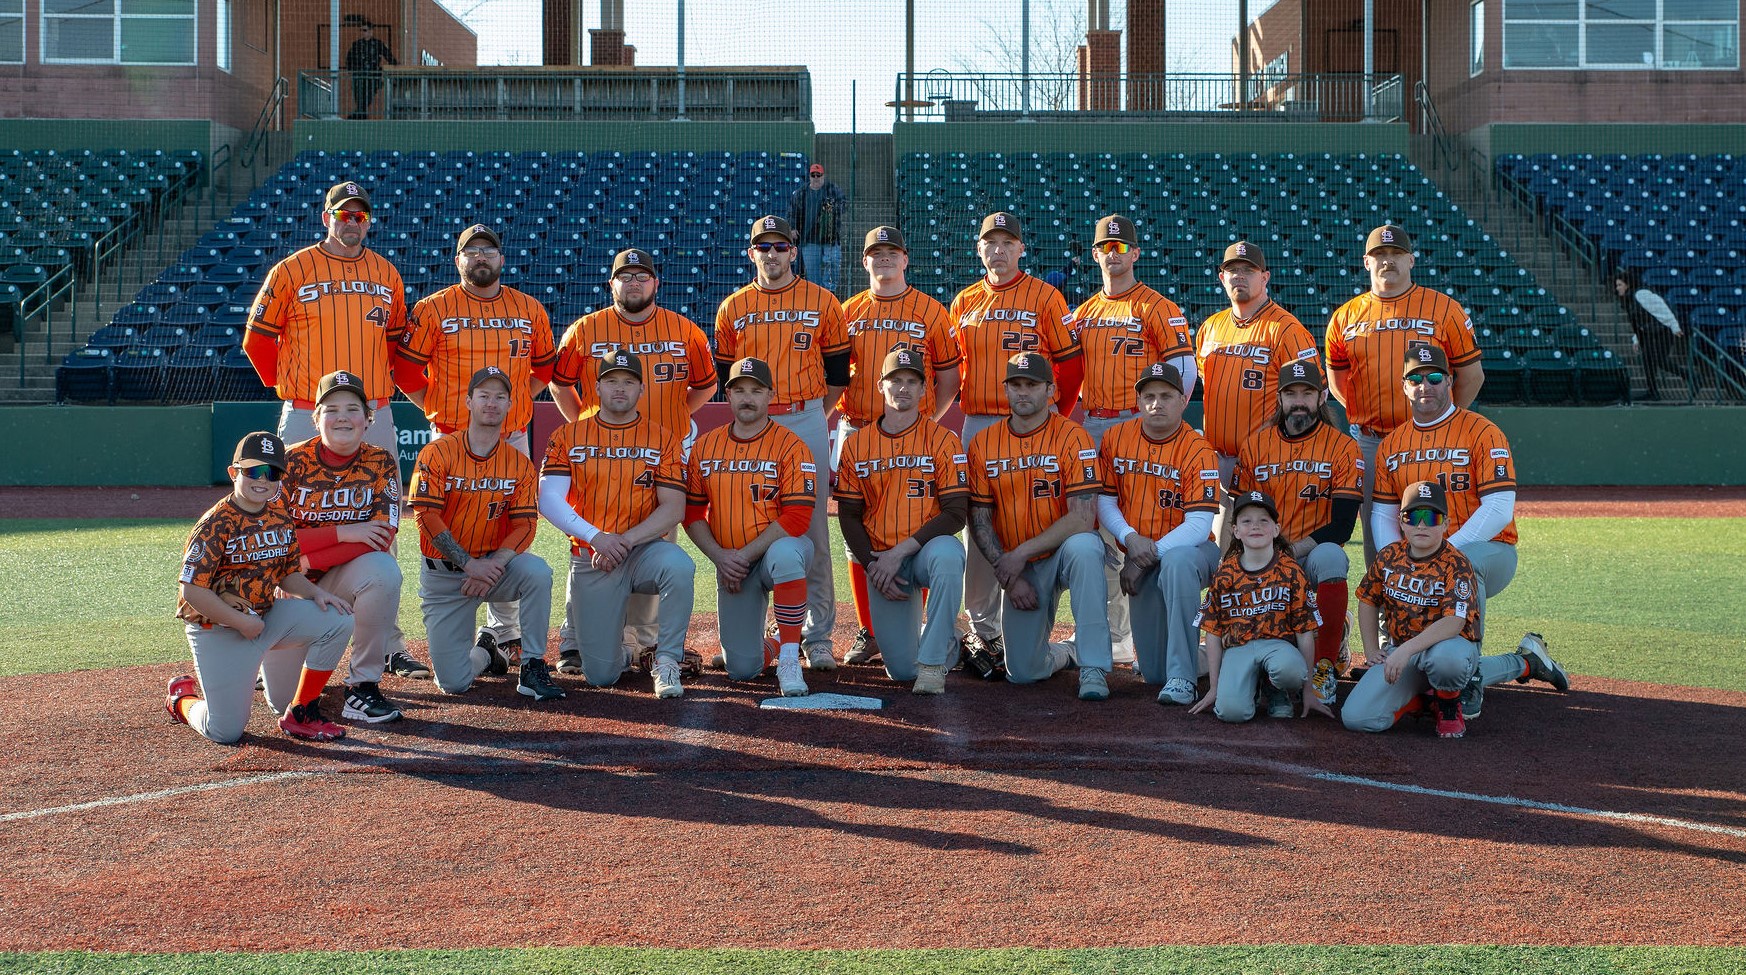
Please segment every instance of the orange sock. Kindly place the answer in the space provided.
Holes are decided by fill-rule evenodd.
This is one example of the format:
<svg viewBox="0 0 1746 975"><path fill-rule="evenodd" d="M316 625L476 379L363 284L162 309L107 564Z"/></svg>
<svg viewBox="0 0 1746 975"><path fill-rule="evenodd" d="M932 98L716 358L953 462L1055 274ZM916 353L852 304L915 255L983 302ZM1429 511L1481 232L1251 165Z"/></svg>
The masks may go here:
<svg viewBox="0 0 1746 975"><path fill-rule="evenodd" d="M872 627L868 605L868 581L865 567L858 562L850 561L848 567L856 618L860 628L871 632Z"/></svg>
<svg viewBox="0 0 1746 975"><path fill-rule="evenodd" d="M1326 659L1332 661L1338 670L1338 651L1344 635L1349 586L1346 579L1324 581L1316 587L1317 604L1322 616L1322 623L1315 640L1315 655L1317 660Z"/></svg>
<svg viewBox="0 0 1746 975"><path fill-rule="evenodd" d="M799 644L801 639L800 632L805 619L807 596L806 582L804 578L776 584L773 591L774 614L777 624L780 644Z"/></svg>
<svg viewBox="0 0 1746 975"><path fill-rule="evenodd" d="M305 667L302 671L298 688L293 701L294 706L300 706L305 705L319 697L323 691L333 670L318 671Z"/></svg>

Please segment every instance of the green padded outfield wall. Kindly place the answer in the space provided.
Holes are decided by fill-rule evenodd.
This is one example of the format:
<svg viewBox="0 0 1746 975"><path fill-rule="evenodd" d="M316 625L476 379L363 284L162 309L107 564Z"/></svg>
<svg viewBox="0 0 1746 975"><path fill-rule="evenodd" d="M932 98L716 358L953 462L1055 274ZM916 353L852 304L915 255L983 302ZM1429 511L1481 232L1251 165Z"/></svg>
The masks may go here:
<svg viewBox="0 0 1746 975"><path fill-rule="evenodd" d="M1581 153L1643 155L1658 153L1692 153L1702 155L1746 153L1746 125L1714 124L1686 124L1610 123L1593 125L1496 123L1480 127L1462 136L1489 158L1500 155L1548 153L1566 154Z"/></svg>
<svg viewBox="0 0 1746 975"><path fill-rule="evenodd" d="M1399 123L1335 123L1313 124L1271 122L1167 123L1124 122L1119 124L1088 122L1075 123L1002 121L998 122L954 122L896 123L893 128L894 151L899 158L906 153L921 151L999 152L1032 151L1040 152L1185 153L1407 153L1409 128Z"/></svg>
<svg viewBox="0 0 1746 975"><path fill-rule="evenodd" d="M763 151L812 154L814 130L808 122L676 122L454 121L368 121L299 119L293 126L291 150L423 150L526 151L539 150L594 151L613 149L625 151Z"/></svg>
<svg viewBox="0 0 1746 975"><path fill-rule="evenodd" d="M0 486L62 486L196 486L214 483L209 470L212 408L204 404L180 407L0 406Z"/></svg>

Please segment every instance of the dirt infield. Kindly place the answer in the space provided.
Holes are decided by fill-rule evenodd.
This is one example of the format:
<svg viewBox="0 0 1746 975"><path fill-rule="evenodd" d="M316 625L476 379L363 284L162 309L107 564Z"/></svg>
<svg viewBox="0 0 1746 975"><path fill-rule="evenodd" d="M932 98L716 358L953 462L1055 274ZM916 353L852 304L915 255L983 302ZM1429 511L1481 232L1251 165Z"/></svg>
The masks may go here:
<svg viewBox="0 0 1746 975"><path fill-rule="evenodd" d="M408 721L354 731L346 742L319 746L280 737L262 704L242 745L215 747L169 721L158 703L173 665L0 680L0 703L12 732L0 750L0 822L11 876L0 888L0 950L71 948L131 951L569 945L808 947L1082 946L1245 943L1746 944L1746 804L1736 751L1746 736L1746 695L1579 679L1571 695L1515 686L1493 689L1465 741L1437 741L1423 725L1365 737L1318 719L1229 725L1154 704L1152 689L1118 673L1109 703L1078 703L1070 673L1032 688L953 678L944 699L913 698L869 667L810 677L814 688L882 697L882 712L777 713L757 708L772 682L736 685L708 675L678 701L656 702L639 676L612 690L572 688L567 700L536 706L499 678L452 699L425 682L388 681L384 689L408 709Z"/></svg>

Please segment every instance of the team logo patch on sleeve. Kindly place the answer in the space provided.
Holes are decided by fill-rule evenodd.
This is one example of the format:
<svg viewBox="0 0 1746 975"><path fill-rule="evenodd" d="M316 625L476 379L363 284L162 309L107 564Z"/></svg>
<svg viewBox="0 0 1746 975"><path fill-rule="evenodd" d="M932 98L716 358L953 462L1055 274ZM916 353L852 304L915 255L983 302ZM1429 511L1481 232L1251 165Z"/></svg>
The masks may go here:
<svg viewBox="0 0 1746 975"><path fill-rule="evenodd" d="M1078 459L1085 460L1091 460L1097 458L1097 450L1094 448L1082 450L1078 452Z"/></svg>
<svg viewBox="0 0 1746 975"><path fill-rule="evenodd" d="M961 465L967 465L967 455L962 453L952 454L952 460L954 464Z"/></svg>
<svg viewBox="0 0 1746 975"><path fill-rule="evenodd" d="M1219 476L1217 469L1202 469L1199 475L1201 480L1217 480Z"/></svg>
<svg viewBox="0 0 1746 975"><path fill-rule="evenodd" d="M817 469L815 463L803 462L798 466L802 473L815 474Z"/></svg>
<svg viewBox="0 0 1746 975"><path fill-rule="evenodd" d="M1494 459L1504 459L1510 457L1510 450L1501 448L1495 448L1490 451L1490 457Z"/></svg>

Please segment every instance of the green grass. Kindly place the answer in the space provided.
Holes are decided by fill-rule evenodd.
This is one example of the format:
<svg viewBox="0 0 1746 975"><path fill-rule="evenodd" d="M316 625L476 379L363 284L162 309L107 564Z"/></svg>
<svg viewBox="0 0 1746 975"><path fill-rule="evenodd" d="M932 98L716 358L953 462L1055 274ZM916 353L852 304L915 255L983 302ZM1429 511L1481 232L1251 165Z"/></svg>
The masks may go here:
<svg viewBox="0 0 1746 975"><path fill-rule="evenodd" d="M930 975L934 973L994 973L1024 975L1051 973L1153 973L1160 975L1511 975L1521 972L1551 975L1724 975L1746 966L1746 950L1721 948L1496 948L1477 946L1335 947L1303 946L1233 946L1210 948L1092 949L1066 951L1023 949L897 951L781 951L617 949L613 948L264 954L121 955L72 953L0 955L0 972L74 973L123 972L145 975L256 975L343 971L355 975L446 975L450 973L590 973L594 975L743 975L750 972L838 975Z"/></svg>

